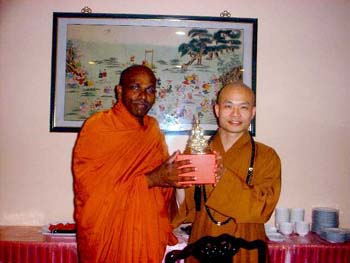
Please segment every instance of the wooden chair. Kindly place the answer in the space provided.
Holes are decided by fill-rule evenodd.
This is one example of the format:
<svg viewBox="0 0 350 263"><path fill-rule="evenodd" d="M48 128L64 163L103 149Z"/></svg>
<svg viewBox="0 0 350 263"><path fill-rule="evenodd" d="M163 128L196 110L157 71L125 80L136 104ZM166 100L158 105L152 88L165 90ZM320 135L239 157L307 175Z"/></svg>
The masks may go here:
<svg viewBox="0 0 350 263"><path fill-rule="evenodd" d="M174 263L178 260L188 258L186 257L192 256L196 258L199 262L204 263L229 263L233 262L232 257L242 248L249 250L258 249L258 263L265 263L266 261L267 246L265 242L261 240L247 241L241 238L236 238L230 235L226 234L221 235L216 237L207 236L203 237L195 242L188 245L182 250L175 250L168 252L165 258L165 263Z"/></svg>

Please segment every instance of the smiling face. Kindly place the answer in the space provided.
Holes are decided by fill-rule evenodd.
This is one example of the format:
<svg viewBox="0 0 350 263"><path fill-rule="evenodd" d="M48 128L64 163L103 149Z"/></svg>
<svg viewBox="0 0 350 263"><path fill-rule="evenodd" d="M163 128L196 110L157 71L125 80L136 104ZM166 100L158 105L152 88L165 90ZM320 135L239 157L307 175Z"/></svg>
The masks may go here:
<svg viewBox="0 0 350 263"><path fill-rule="evenodd" d="M143 117L146 115L153 105L155 101L156 89L156 79L153 73L149 68L142 66L134 66L129 68L122 73L120 83L117 87L118 100L122 99L121 100L127 110L141 122L141 125L143 122Z"/></svg>
<svg viewBox="0 0 350 263"><path fill-rule="evenodd" d="M254 118L256 109L255 104L254 94L250 88L244 85L240 84L231 84L227 86L220 92L217 104L215 106L215 113L217 117L219 122L220 132L229 135L239 138L244 132L248 130L252 119Z"/></svg>

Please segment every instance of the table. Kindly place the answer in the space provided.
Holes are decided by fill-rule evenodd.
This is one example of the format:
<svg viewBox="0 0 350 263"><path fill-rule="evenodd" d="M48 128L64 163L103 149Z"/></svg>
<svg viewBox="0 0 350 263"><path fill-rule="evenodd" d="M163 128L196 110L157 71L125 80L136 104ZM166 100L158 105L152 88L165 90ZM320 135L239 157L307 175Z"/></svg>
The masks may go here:
<svg viewBox="0 0 350 263"><path fill-rule="evenodd" d="M52 238L41 233L41 227L25 226L0 226L0 263L78 263L77 254L77 247L75 237L58 237ZM268 251L271 263L350 263L350 242L333 244L321 239L318 235L311 233L304 237L300 237L295 235L288 236L283 242L278 242L268 241ZM180 249L186 245L186 240L182 234L179 238L180 242L177 246L168 247L167 251L175 249ZM178 235L180 233L174 232Z"/></svg>
<svg viewBox="0 0 350 263"><path fill-rule="evenodd" d="M285 240L281 242L276 242L268 241L268 251L272 263L350 263L350 242L334 244L322 239L316 233L310 233L303 237L294 234L287 236Z"/></svg>
<svg viewBox="0 0 350 263"><path fill-rule="evenodd" d="M25 226L0 226L0 263L78 263L76 240L74 236L68 237L60 237L53 239L41 233L41 227Z"/></svg>

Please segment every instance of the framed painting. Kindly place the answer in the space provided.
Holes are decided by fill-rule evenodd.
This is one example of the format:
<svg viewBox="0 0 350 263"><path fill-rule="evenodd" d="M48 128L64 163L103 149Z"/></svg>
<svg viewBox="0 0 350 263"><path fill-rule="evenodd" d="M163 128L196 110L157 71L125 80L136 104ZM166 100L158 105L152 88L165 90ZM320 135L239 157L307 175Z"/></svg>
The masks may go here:
<svg viewBox="0 0 350 263"><path fill-rule="evenodd" d="M224 84L230 81L240 80L256 91L257 19L249 18L185 16L114 14L53 13L53 29L50 132L75 132L79 131L85 119L97 112L111 108L116 102L114 90L119 81L120 73L126 68L134 64L141 64L150 67L157 77L157 99L149 114L157 119L161 128L165 133L186 134L191 130L194 116L198 116L201 126L207 135L213 134L217 127L213 109L217 94ZM255 135L255 119L251 125L251 132Z"/></svg>

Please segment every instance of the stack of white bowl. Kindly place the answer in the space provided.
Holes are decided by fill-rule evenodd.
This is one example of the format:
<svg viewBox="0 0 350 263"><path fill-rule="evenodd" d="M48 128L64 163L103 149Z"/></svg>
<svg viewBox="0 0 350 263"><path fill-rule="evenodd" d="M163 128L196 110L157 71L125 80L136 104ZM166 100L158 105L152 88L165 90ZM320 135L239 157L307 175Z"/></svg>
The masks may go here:
<svg viewBox="0 0 350 263"><path fill-rule="evenodd" d="M305 213L305 209L303 208L291 208L279 207L275 209L275 225L276 227L282 234L287 235L291 234L294 232L302 236L306 235L310 230L310 223L304 221Z"/></svg>

